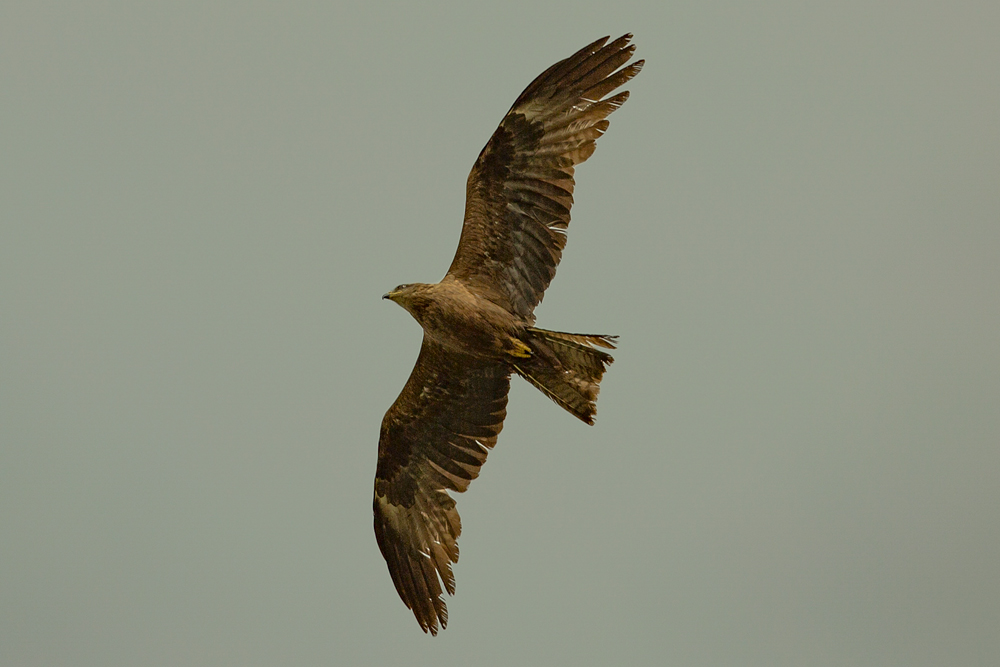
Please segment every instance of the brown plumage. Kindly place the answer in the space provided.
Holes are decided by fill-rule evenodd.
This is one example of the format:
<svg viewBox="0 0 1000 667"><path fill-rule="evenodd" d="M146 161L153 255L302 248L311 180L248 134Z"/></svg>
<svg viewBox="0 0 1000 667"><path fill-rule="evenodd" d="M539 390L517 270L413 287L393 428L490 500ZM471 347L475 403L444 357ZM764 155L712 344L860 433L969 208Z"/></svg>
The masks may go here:
<svg viewBox="0 0 1000 667"><path fill-rule="evenodd" d="M634 50L628 34L609 43L605 36L543 72L519 96L479 156L468 178L465 218L458 249L445 278L438 284L401 285L384 296L405 307L424 328L423 344L411 376L382 421L373 507L376 538L398 593L426 633L447 625L447 610L441 591L456 592L451 564L457 562L461 521L449 491L464 492L478 473L503 426L511 374L520 375L576 417L592 425L601 378L613 357L596 347L614 349L613 336L571 334L535 329L533 312L554 275L564 247L573 199L575 166L589 158L608 125L607 117L627 99L628 91L605 97L641 71L642 59L626 66Z"/></svg>

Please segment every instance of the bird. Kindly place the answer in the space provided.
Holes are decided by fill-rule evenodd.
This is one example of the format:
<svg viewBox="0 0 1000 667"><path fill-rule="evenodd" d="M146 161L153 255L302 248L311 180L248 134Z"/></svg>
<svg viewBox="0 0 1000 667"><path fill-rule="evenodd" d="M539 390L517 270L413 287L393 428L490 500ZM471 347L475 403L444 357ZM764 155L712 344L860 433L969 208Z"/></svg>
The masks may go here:
<svg viewBox="0 0 1000 667"><path fill-rule="evenodd" d="M434 635L447 626L448 614L442 591L455 595L453 564L458 562L461 522L452 493L464 492L478 475L503 426L511 377L520 376L577 418L592 426L601 379L614 358L604 350L615 349L617 336L567 333L535 328L534 311L554 276L565 245L573 200L575 166L589 159L610 122L606 118L628 99L628 91L612 93L639 73L645 61L628 62L633 56L632 33L612 41L602 37L542 72L517 98L477 158L468 177L464 221L456 254L444 278L437 284L401 284L383 296L406 309L424 330L421 348L412 373L381 423L373 503L375 537L399 596L425 632Z"/></svg>

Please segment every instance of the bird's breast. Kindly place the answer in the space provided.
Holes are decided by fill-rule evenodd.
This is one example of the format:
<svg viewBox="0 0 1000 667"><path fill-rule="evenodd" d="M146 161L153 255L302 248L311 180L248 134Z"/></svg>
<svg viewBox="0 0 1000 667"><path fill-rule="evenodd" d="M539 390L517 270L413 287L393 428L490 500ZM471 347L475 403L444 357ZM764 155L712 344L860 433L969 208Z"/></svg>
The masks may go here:
<svg viewBox="0 0 1000 667"><path fill-rule="evenodd" d="M420 314L413 313L428 336L446 348L476 356L501 358L509 345L510 335L516 335L519 328L517 318L500 307L460 284L439 283L430 294L427 306Z"/></svg>

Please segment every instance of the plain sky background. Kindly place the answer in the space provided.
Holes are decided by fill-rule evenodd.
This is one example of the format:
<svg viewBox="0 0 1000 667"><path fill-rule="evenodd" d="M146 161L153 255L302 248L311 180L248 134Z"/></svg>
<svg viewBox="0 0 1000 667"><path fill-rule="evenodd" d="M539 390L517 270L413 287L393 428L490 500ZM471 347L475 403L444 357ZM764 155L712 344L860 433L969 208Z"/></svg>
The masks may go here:
<svg viewBox="0 0 1000 667"><path fill-rule="evenodd" d="M395 4L320 2L53 2L6 0L0 4L0 665L696 665L993 666L1000 662L1000 6L995 2L542 2ZM372 533L371 499L379 423L412 368L420 343L419 326L380 294L399 283L440 279L458 243L467 171L513 99L540 71L601 35L628 32L647 63L590 162L580 168L568 252L538 316L545 328L622 335L620 351L604 382L596 428L586 428L519 379L513 383L506 427L480 478L458 502L465 525L449 628L435 639L423 634L394 591Z"/></svg>

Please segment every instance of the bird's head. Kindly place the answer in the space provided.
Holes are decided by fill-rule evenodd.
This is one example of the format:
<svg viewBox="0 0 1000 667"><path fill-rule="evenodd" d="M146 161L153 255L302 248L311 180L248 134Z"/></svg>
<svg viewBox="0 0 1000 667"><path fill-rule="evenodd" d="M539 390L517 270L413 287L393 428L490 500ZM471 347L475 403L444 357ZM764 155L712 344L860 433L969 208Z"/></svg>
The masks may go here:
<svg viewBox="0 0 1000 667"><path fill-rule="evenodd" d="M382 296L383 299L388 299L395 302L412 313L412 308L421 300L420 297L426 285L419 283L413 284L402 284Z"/></svg>

